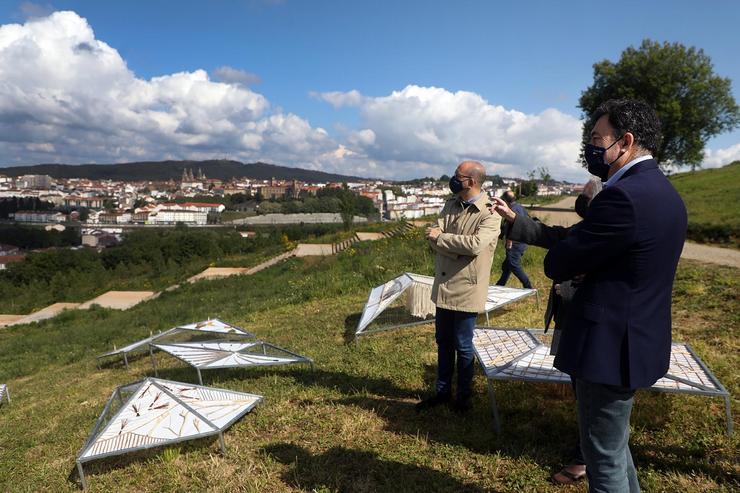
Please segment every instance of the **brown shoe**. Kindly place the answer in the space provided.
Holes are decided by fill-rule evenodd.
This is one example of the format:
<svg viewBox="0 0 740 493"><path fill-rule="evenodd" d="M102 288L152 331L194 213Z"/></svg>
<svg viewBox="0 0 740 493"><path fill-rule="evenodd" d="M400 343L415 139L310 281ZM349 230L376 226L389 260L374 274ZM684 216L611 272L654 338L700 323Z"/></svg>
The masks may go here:
<svg viewBox="0 0 740 493"><path fill-rule="evenodd" d="M556 484L563 485L571 484L580 481L586 477L586 466L581 464L569 464L556 473L551 476L551 481Z"/></svg>

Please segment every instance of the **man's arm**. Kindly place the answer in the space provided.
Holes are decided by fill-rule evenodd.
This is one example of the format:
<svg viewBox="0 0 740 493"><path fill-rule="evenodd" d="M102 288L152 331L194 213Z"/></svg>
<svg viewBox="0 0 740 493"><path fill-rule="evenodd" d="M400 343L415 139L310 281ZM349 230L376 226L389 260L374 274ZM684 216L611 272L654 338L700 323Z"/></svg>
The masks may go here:
<svg viewBox="0 0 740 493"><path fill-rule="evenodd" d="M550 278L556 280L571 279L580 274L587 274L596 270L615 256L629 247L634 241L636 234L636 213L632 203L623 191L617 188L607 188L595 197L589 208L588 217L577 228L573 228L564 239L551 247L544 260L545 274Z"/></svg>
<svg viewBox="0 0 740 493"><path fill-rule="evenodd" d="M514 221L510 227L509 238L512 240L549 249L556 243L566 237L570 228L559 226L549 226L544 224L538 220L530 218L529 216L521 214L516 214Z"/></svg>
<svg viewBox="0 0 740 493"><path fill-rule="evenodd" d="M454 259L456 259L460 256L458 254L450 252L441 248L437 245L436 241L430 238L428 242L430 246L435 253Z"/></svg>
<svg viewBox="0 0 740 493"><path fill-rule="evenodd" d="M487 246L496 241L500 230L500 219L490 213L488 216L484 217L479 225L478 229L474 234L466 235L443 233L439 234L436 240L436 246L440 249L447 252L459 255L472 256L478 256Z"/></svg>

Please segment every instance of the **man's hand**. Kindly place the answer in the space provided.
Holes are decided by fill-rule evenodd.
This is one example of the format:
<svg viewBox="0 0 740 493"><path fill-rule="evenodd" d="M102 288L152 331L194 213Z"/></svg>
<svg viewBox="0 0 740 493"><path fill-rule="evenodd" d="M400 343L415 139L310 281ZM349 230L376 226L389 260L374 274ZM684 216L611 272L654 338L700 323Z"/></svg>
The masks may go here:
<svg viewBox="0 0 740 493"><path fill-rule="evenodd" d="M506 240L505 248L508 250L510 250L513 246L513 241L511 240Z"/></svg>
<svg viewBox="0 0 740 493"><path fill-rule="evenodd" d="M600 190L597 184L592 180L590 180L584 184L584 189L582 194L589 198L589 203Z"/></svg>
<svg viewBox="0 0 740 493"><path fill-rule="evenodd" d="M513 223L516 217L516 213L510 209L507 203L503 200L499 198L495 197L492 199L493 203L489 209L491 213L497 213L508 222Z"/></svg>
<svg viewBox="0 0 740 493"><path fill-rule="evenodd" d="M428 227L426 230L426 238L430 240L436 241L442 231L439 227Z"/></svg>

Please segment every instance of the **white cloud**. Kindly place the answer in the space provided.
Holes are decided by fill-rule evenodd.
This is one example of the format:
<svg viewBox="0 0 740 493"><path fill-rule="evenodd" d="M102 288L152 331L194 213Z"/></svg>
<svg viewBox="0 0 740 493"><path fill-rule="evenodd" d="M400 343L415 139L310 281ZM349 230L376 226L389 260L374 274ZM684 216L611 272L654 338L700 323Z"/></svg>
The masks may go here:
<svg viewBox="0 0 740 493"><path fill-rule="evenodd" d="M262 79L256 74L228 66L222 66L214 69L214 75L219 81L234 84L239 84L248 86L262 83Z"/></svg>
<svg viewBox="0 0 740 493"><path fill-rule="evenodd" d="M702 164L703 168L715 168L724 166L740 159L740 142L729 147L715 150L705 150L704 155L704 160Z"/></svg>
<svg viewBox="0 0 740 493"><path fill-rule="evenodd" d="M164 75L147 80L139 78L129 69L117 50L97 39L87 21L73 12L56 12L48 17L0 27L0 154L9 160L6 164L41 162L103 162L147 159L227 157L245 160L264 159L289 165L334 149L336 145L323 129L311 127L303 118L272 108L265 97L236 82L248 79L249 74L225 67L220 72L222 79L230 77L229 83L212 81L204 70Z"/></svg>
<svg viewBox="0 0 740 493"><path fill-rule="evenodd" d="M327 102L336 108L351 106L358 106L362 105L366 98L357 90L352 90L347 92L343 92L337 91L320 93L316 92L310 92L309 94L316 99L317 99Z"/></svg>
<svg viewBox="0 0 740 493"><path fill-rule="evenodd" d="M537 114L528 114L491 104L477 94L464 91L452 92L442 88L410 85L383 97L366 97L356 91L324 93L319 96L336 107L350 105L359 106L363 129L350 134L346 142L358 154L380 163L387 163L392 169L378 174L407 177L450 173L458 162L464 159L477 159L485 163L489 173L500 173L523 177L526 172L541 166L547 166L553 176L578 181L587 179L588 175L577 160L580 146L581 123L579 119L551 108Z"/></svg>
<svg viewBox="0 0 740 493"><path fill-rule="evenodd" d="M461 159L480 159L490 172L520 177L536 167L547 166L553 176L579 181L588 177L577 161L582 123L576 118L553 109L529 114L491 104L476 93L410 85L387 96L369 97L356 91L310 94L336 107L357 107L361 124L336 138L297 115L282 110L248 87L255 75L226 65L214 71L215 81L203 70L166 74L146 80L136 76L116 49L97 39L89 23L74 12L56 12L46 17L0 26L0 155L6 164L49 162L116 162L138 160L229 158L245 161L259 160L360 176L403 178L449 174Z"/></svg>

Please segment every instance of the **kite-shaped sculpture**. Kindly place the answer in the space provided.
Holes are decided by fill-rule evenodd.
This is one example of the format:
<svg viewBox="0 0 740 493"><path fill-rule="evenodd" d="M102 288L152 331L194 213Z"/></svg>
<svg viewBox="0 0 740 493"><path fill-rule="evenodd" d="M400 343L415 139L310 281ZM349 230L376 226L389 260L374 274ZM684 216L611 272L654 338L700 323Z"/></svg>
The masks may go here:
<svg viewBox="0 0 740 493"><path fill-rule="evenodd" d="M213 334L232 335L253 338L254 334L242 328L222 321L218 319L210 319L203 321L174 327L165 331L140 340L121 348L115 348L111 351L97 356L98 361L104 358L115 356L122 356L126 368L128 368L128 354L137 351L145 351L151 343L179 333L192 333Z"/></svg>
<svg viewBox="0 0 740 493"><path fill-rule="evenodd" d="M205 341L201 342L163 343L151 343L150 349L156 349L165 352L195 368L198 375L199 382L203 384L201 370L212 369L237 368L304 363L313 366L313 361L309 358L297 354L265 342L259 341L240 342L236 341ZM151 351L152 365L157 376L156 359Z"/></svg>
<svg viewBox="0 0 740 493"><path fill-rule="evenodd" d="M252 409L262 400L262 396L217 388L207 387L153 378L147 379L118 387L111 396L85 444L75 459L83 488L87 487L83 464L93 460L210 436L218 436L221 449L225 453L223 431Z"/></svg>
<svg viewBox="0 0 740 493"><path fill-rule="evenodd" d="M553 367L555 356L550 354L550 347L542 342L537 335L544 331L536 329L506 329L476 328L474 332L473 343L477 357L487 376L489 391L496 428L500 428L492 380L509 380L554 383L570 383L570 377ZM732 430L732 420L729 393L688 345L674 342L671 348L669 371L648 390L661 392L684 393L723 398L726 404L727 430L729 435Z"/></svg>
<svg viewBox="0 0 740 493"><path fill-rule="evenodd" d="M392 330L411 326L434 322L435 306L431 299L431 292L434 281L433 277L411 273L405 273L372 289L363 310L355 332L355 337L377 332ZM520 289L494 285L489 287L484 312L488 321L488 313L518 300L538 294L536 289Z"/></svg>
<svg viewBox="0 0 740 493"><path fill-rule="evenodd" d="M9 405L10 401L10 394L6 384L0 384L0 404L1 406L4 398L6 400Z"/></svg>

